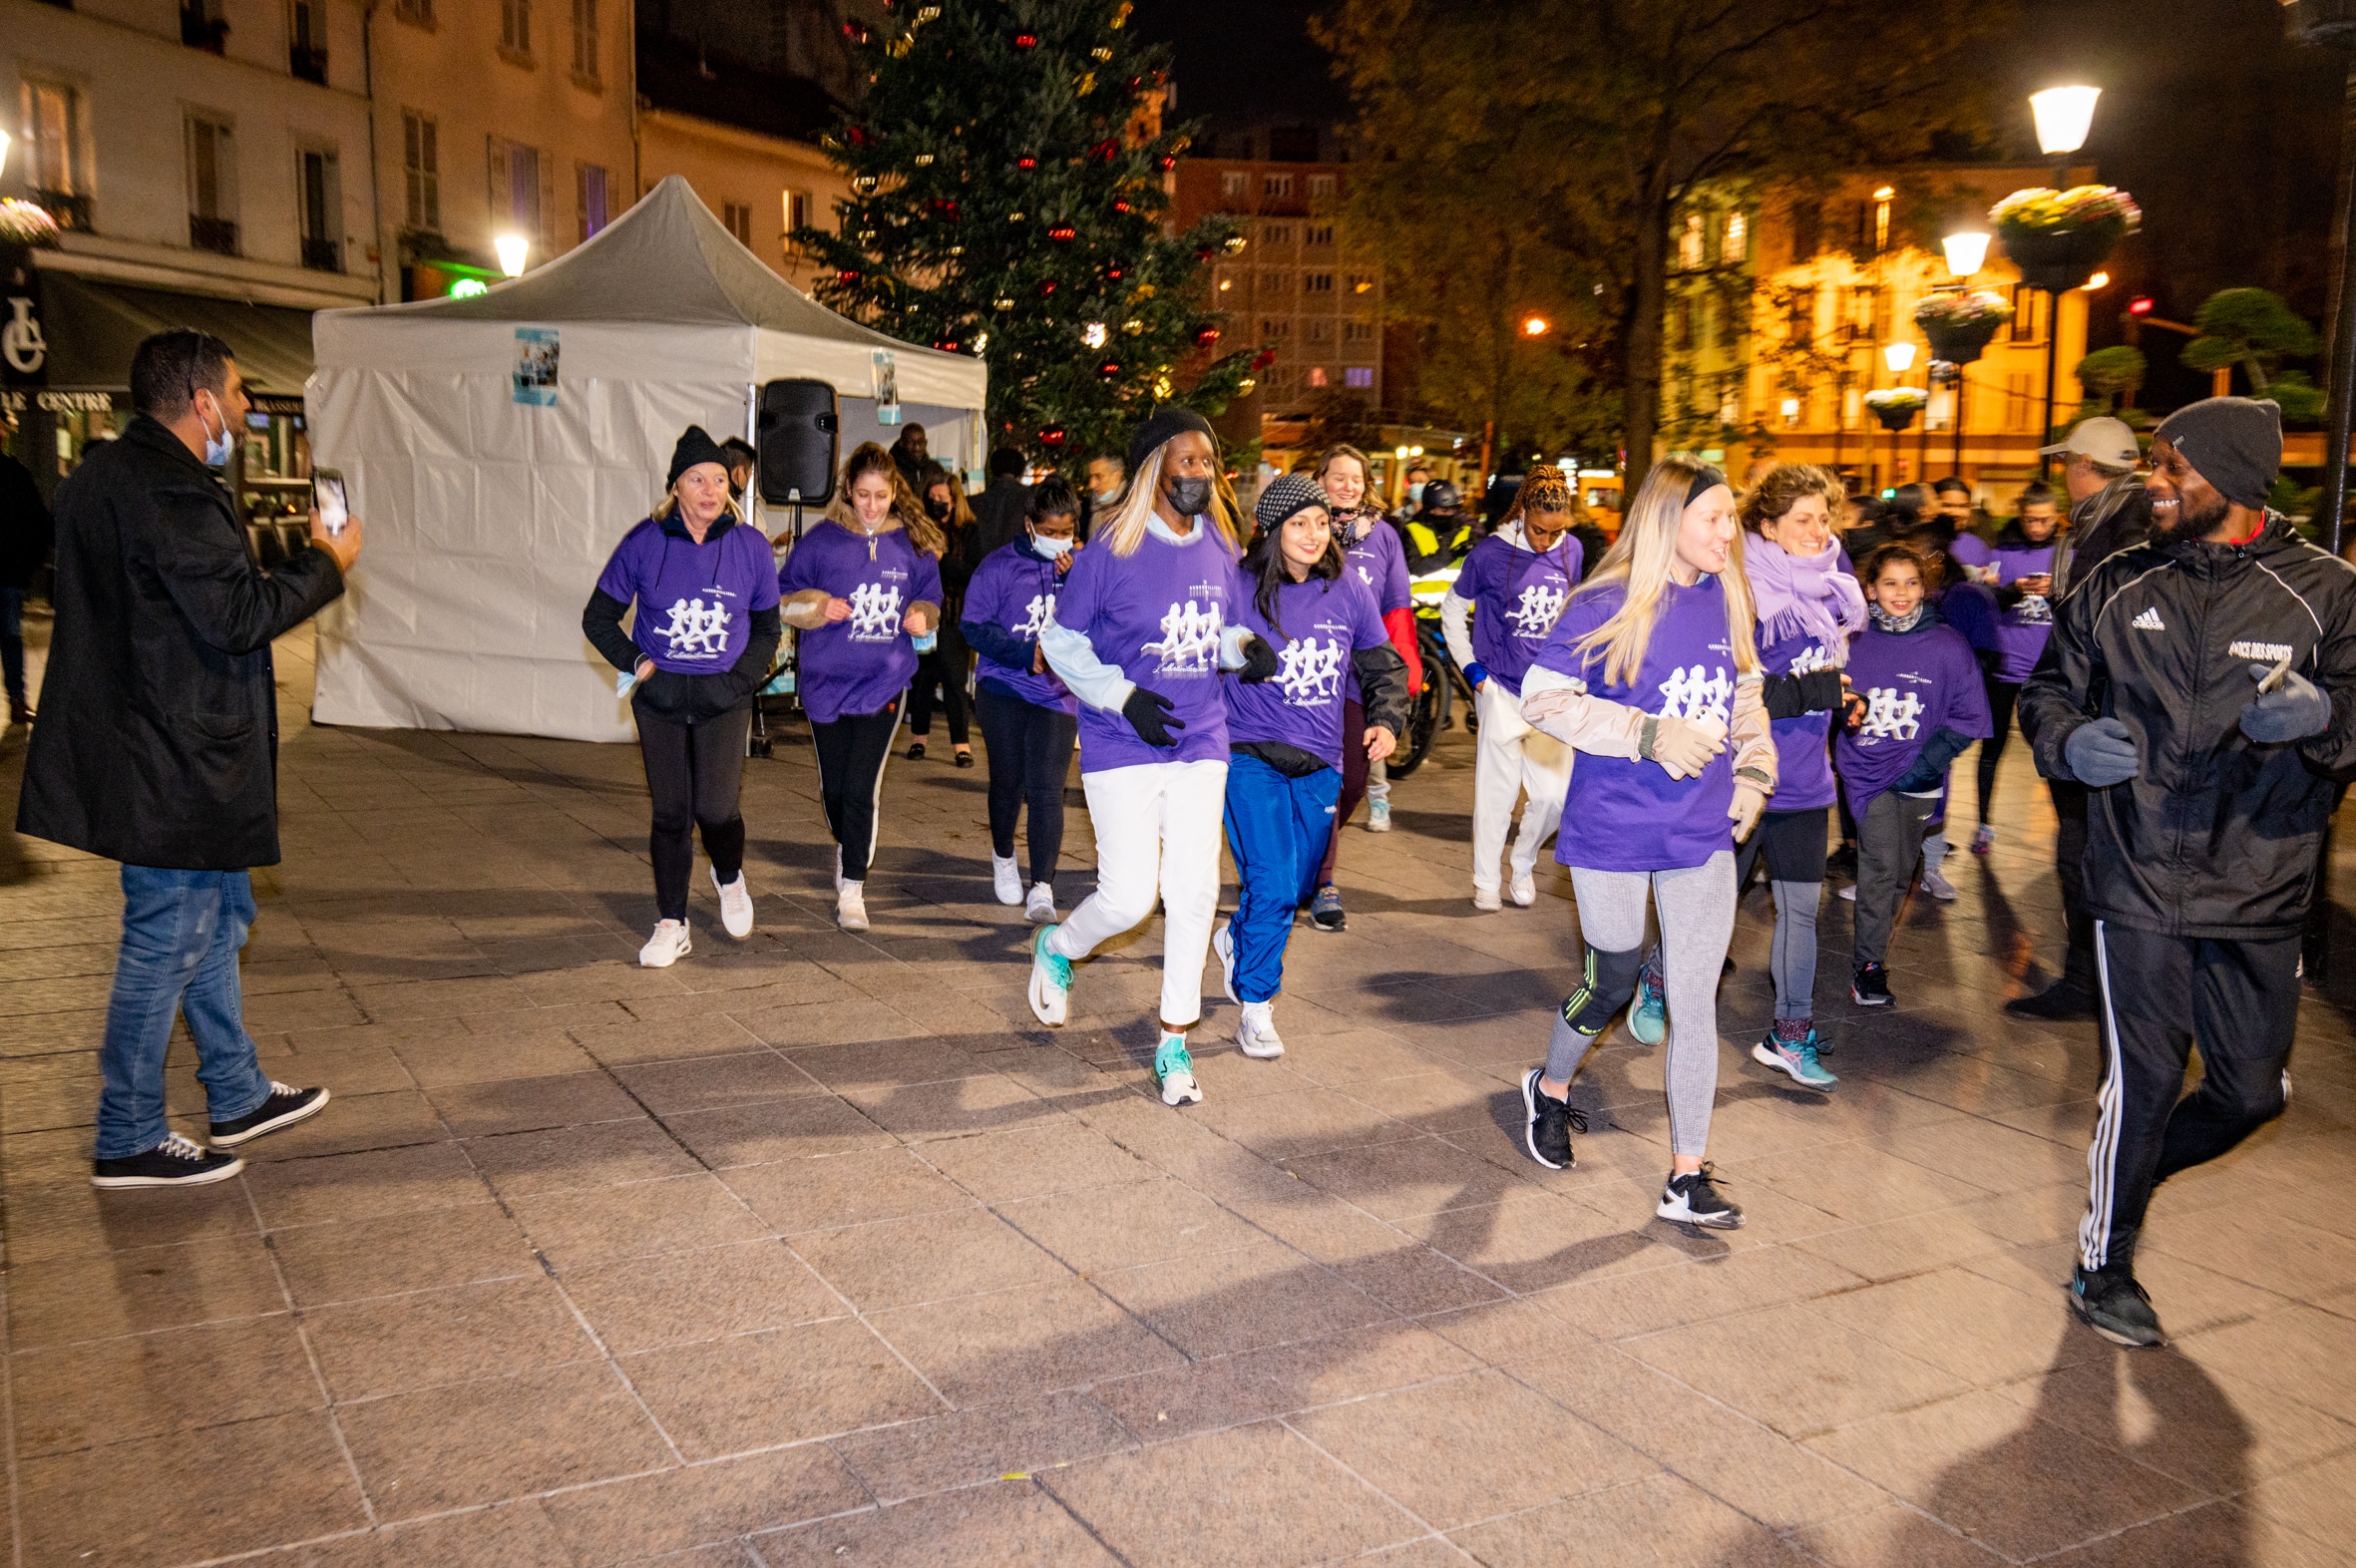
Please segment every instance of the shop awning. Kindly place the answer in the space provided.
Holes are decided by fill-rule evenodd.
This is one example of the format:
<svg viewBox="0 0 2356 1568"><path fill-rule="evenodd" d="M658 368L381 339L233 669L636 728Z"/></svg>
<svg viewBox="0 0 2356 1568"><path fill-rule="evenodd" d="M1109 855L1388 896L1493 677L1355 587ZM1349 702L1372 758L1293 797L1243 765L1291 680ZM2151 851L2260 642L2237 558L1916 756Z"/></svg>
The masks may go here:
<svg viewBox="0 0 2356 1568"><path fill-rule="evenodd" d="M144 337L179 326L213 333L231 346L246 384L257 393L300 399L312 365L311 312L98 281L56 271L41 273L43 333L48 346L47 379L50 389L127 392L132 354Z"/></svg>

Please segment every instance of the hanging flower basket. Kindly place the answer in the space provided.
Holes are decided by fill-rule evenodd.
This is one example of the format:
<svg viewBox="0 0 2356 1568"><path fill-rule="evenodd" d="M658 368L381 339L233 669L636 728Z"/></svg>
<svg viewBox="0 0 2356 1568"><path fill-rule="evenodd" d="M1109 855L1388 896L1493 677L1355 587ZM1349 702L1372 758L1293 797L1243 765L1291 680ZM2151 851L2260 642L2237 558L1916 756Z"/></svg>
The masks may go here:
<svg viewBox="0 0 2356 1568"><path fill-rule="evenodd" d="M1916 414L1928 405L1928 393L1923 388L1900 387L1866 392L1863 401L1866 407L1887 431L1902 432L1911 424Z"/></svg>
<svg viewBox="0 0 2356 1568"><path fill-rule="evenodd" d="M43 207L31 201L12 197L0 200L0 242L29 247L54 247L58 242L59 227L54 217Z"/></svg>
<svg viewBox="0 0 2356 1568"><path fill-rule="evenodd" d="M1929 295L1916 307L1912 317L1927 338L1934 360L1956 365L1975 363L2015 311L2002 295L1986 289L1972 291Z"/></svg>
<svg viewBox="0 0 2356 1568"><path fill-rule="evenodd" d="M2007 255L2014 261L2028 285L2058 293L2084 285L2123 238L2141 228L2141 209L2126 193L2104 186L2086 186L2064 191L2038 187L2014 193L1991 209L1990 217Z"/></svg>

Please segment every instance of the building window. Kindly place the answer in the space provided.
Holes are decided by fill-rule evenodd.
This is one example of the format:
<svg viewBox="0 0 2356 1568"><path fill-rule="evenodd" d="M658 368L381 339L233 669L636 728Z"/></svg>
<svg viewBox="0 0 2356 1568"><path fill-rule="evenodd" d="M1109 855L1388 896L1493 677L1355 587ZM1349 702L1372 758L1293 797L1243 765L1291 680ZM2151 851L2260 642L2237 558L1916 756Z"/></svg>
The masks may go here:
<svg viewBox="0 0 2356 1568"><path fill-rule="evenodd" d="M528 59L531 53L531 0L501 0L501 48L503 52Z"/></svg>
<svg viewBox="0 0 2356 1568"><path fill-rule="evenodd" d="M338 154L332 149L304 149L297 152L297 190L301 264L308 269L342 272L342 198L340 190Z"/></svg>
<svg viewBox="0 0 2356 1568"><path fill-rule="evenodd" d="M582 164L577 166L577 190L580 218L580 241L586 241L601 230L610 220L608 172L600 166Z"/></svg>
<svg viewBox="0 0 2356 1568"><path fill-rule="evenodd" d="M1697 269L1704 265L1704 249L1705 227L1703 215L1699 212L1688 212L1677 235L1677 263L1683 269Z"/></svg>
<svg viewBox="0 0 2356 1568"><path fill-rule="evenodd" d="M394 15L401 21L430 29L434 27L436 22L434 0L395 0Z"/></svg>
<svg viewBox="0 0 2356 1568"><path fill-rule="evenodd" d="M1261 226L1260 236L1264 244L1290 246L1295 243L1295 231L1293 225L1286 223L1280 224L1266 224Z"/></svg>
<svg viewBox="0 0 2356 1568"><path fill-rule="evenodd" d="M1222 171L1221 180L1221 195L1226 197L1243 197L1249 195L1249 172L1238 170Z"/></svg>
<svg viewBox="0 0 2356 1568"><path fill-rule="evenodd" d="M1742 210L1731 210L1726 213L1722 242L1722 259L1727 265L1743 263L1748 257L1748 217Z"/></svg>
<svg viewBox="0 0 2356 1568"><path fill-rule="evenodd" d="M809 192L789 189L781 193L781 217L783 225L781 236L781 255L790 260L802 254L793 236L798 230L812 223L812 196Z"/></svg>
<svg viewBox="0 0 2356 1568"><path fill-rule="evenodd" d="M543 192L544 164L538 149L493 136L489 141L489 185L493 237L508 231L538 242L546 242L550 236L544 222L549 205Z"/></svg>
<svg viewBox="0 0 2356 1568"><path fill-rule="evenodd" d="M28 80L22 84L21 120L27 145L20 156L32 198L51 213L62 228L90 228L90 180L84 145L86 107L80 90L69 86Z"/></svg>
<svg viewBox="0 0 2356 1568"><path fill-rule="evenodd" d="M2012 292L2014 312L2010 325L2010 340L2017 343L2033 343L2042 340L2042 313L2044 299L2039 290L2024 283L2014 285Z"/></svg>
<svg viewBox="0 0 2356 1568"><path fill-rule="evenodd" d="M221 0L180 0L181 39L185 45L217 54L223 53L228 25L222 14Z"/></svg>
<svg viewBox="0 0 2356 1568"><path fill-rule="evenodd" d="M1344 378L1346 387L1361 389L1371 389L1374 383L1374 371L1373 367L1345 367Z"/></svg>
<svg viewBox="0 0 2356 1568"><path fill-rule="evenodd" d="M1374 327L1372 322L1360 319L1351 319L1344 322L1344 341L1358 342L1371 341L1374 336Z"/></svg>
<svg viewBox="0 0 2356 1568"><path fill-rule="evenodd" d="M1336 194L1337 184L1335 176L1328 174L1312 175L1308 177L1308 195L1313 197L1330 197Z"/></svg>
<svg viewBox="0 0 2356 1568"><path fill-rule="evenodd" d="M1307 370L1307 383L1312 387L1325 387L1329 385L1329 378L1327 369L1322 366L1313 366Z"/></svg>
<svg viewBox="0 0 2356 1568"><path fill-rule="evenodd" d="M1325 344L1332 341L1332 320L1324 318L1311 318L1307 324L1306 340L1314 344Z"/></svg>
<svg viewBox="0 0 2356 1568"><path fill-rule="evenodd" d="M291 0L289 11L289 71L296 78L323 85L327 82L326 20L323 0Z"/></svg>
<svg viewBox="0 0 2356 1568"><path fill-rule="evenodd" d="M433 118L405 108L403 116L407 226L412 230L439 232L441 225L438 179L437 123Z"/></svg>
<svg viewBox="0 0 2356 1568"><path fill-rule="evenodd" d="M1290 339L1292 323L1290 319L1282 318L1263 318L1261 322L1261 336L1266 342Z"/></svg>
<svg viewBox="0 0 2356 1568"><path fill-rule="evenodd" d="M748 203L724 202L722 214L723 223L738 240L749 247L751 243L751 209Z"/></svg>
<svg viewBox="0 0 2356 1568"><path fill-rule="evenodd" d="M1263 294L1278 295L1287 291L1292 274L1284 271L1271 271L1262 275L1260 281L1260 289Z"/></svg>
<svg viewBox="0 0 2356 1568"><path fill-rule="evenodd" d="M236 207L234 136L228 122L192 114L186 121L187 154L191 246L230 256L238 253Z"/></svg>
<svg viewBox="0 0 2356 1568"><path fill-rule="evenodd" d="M573 75L577 82L593 87L598 81L597 11L596 0L573 0Z"/></svg>
<svg viewBox="0 0 2356 1568"><path fill-rule="evenodd" d="M2031 428L2037 400L2034 380L2029 374L2010 374L2007 378L2005 428L2009 431L2023 431Z"/></svg>
<svg viewBox="0 0 2356 1568"><path fill-rule="evenodd" d="M1289 197L1293 195L1294 185L1294 177L1290 174L1278 175L1273 174L1263 177L1263 196L1271 197Z"/></svg>
<svg viewBox="0 0 2356 1568"><path fill-rule="evenodd" d="M1334 242L1335 227L1330 224L1308 226L1305 233L1305 243L1317 246L1331 246Z"/></svg>
<svg viewBox="0 0 2356 1568"><path fill-rule="evenodd" d="M1333 292L1334 284L1334 274L1330 272L1316 272L1303 274L1303 292L1329 294Z"/></svg>

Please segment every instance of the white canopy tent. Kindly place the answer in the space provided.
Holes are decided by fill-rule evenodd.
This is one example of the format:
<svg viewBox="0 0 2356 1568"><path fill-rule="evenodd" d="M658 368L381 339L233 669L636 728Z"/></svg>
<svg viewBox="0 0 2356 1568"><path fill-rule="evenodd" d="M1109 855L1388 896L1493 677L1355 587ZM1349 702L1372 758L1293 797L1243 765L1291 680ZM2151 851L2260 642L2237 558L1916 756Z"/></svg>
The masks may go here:
<svg viewBox="0 0 2356 1568"><path fill-rule="evenodd" d="M782 376L826 379L840 397L842 450L896 433L878 423L876 393L895 377L902 422L926 425L935 458L956 468L980 469L986 367L976 358L906 344L836 315L776 277L673 175L599 234L557 261L477 296L317 313L306 401L314 464L344 472L366 548L345 597L319 618L316 719L365 727L452 728L609 741L632 737L628 709L579 627L583 607L614 543L658 501L671 448L686 425L750 437L754 388Z"/></svg>

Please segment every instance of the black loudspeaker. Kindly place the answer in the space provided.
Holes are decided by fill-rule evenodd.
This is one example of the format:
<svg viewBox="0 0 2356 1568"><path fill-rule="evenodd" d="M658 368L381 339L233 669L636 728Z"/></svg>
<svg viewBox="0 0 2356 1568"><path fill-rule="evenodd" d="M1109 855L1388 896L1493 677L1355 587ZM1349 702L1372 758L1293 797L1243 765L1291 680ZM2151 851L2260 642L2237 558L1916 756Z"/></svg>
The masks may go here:
<svg viewBox="0 0 2356 1568"><path fill-rule="evenodd" d="M759 490L765 504L822 506L830 499L836 471L839 427L835 389L828 382L808 377L770 381L759 388L756 427Z"/></svg>

